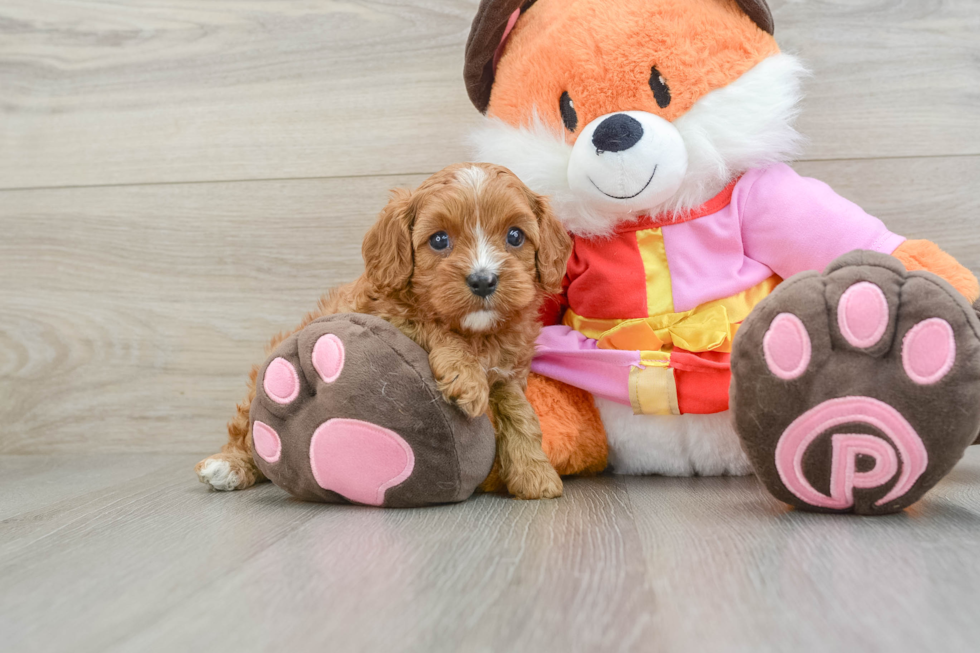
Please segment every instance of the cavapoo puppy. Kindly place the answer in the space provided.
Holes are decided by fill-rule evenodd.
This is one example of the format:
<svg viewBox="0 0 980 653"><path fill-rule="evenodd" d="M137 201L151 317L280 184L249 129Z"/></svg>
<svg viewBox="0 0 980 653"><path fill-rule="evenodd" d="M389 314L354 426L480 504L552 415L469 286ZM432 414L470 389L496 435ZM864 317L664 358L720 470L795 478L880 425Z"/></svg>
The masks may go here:
<svg viewBox="0 0 980 653"><path fill-rule="evenodd" d="M560 291L572 242L550 210L547 200L531 191L508 169L490 164L456 164L436 173L413 192L397 189L362 243L365 273L354 282L325 294L297 330L324 315L352 312L375 315L389 321L429 353L429 363L442 395L472 418L489 412L497 436L497 462L490 478L502 480L512 495L524 499L560 497L563 485L542 450L540 424L524 393L539 327L538 310L545 296ZM252 459L249 408L255 395L256 367L249 378L249 394L228 426L229 440L220 452L198 463L199 479L219 490L244 489L263 479ZM270 342L271 350L289 334L280 334Z"/></svg>

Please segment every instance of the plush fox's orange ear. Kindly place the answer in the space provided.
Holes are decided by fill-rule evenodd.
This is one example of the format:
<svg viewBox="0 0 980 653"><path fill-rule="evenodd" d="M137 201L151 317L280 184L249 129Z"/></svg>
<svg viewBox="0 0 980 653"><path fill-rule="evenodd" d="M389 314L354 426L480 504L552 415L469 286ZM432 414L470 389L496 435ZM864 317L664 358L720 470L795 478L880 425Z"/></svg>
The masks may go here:
<svg viewBox="0 0 980 653"><path fill-rule="evenodd" d="M486 113L489 104L495 73L495 59L509 28L513 28L512 17L517 11L519 16L534 4L535 0L481 0L466 43L464 67L464 79L467 91L472 103L482 113ZM766 0L735 0L742 11L757 24L759 28L770 34L774 33L774 24L772 14Z"/></svg>

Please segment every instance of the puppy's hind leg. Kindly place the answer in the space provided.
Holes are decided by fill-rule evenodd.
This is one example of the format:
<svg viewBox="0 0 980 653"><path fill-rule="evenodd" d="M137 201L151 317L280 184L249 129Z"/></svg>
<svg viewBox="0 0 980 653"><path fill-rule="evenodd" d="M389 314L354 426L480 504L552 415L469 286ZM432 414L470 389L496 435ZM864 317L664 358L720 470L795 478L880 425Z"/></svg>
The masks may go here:
<svg viewBox="0 0 980 653"><path fill-rule="evenodd" d="M225 491L245 489L266 479L258 469L253 461L249 417L249 410L255 395L255 387L258 367L254 367L250 373L248 385L248 394L245 400L237 405L236 413L227 426L229 439L220 452L200 461L195 468L199 480L216 490Z"/></svg>
<svg viewBox="0 0 980 653"><path fill-rule="evenodd" d="M510 493L520 499L535 499L560 497L563 490L562 481L544 453L542 447L542 433L538 419L519 384L514 381L497 381L490 390L490 408L496 434L499 472Z"/></svg>

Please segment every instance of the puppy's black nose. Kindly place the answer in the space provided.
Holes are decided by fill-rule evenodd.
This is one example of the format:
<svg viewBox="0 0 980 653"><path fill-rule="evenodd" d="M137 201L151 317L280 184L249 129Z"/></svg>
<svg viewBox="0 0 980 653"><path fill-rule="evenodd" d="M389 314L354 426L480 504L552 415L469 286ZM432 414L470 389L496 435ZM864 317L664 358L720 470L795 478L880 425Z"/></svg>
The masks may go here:
<svg viewBox="0 0 980 653"><path fill-rule="evenodd" d="M491 295L496 291L498 282L498 275L486 272L477 272L469 275L466 280L470 288L472 293L482 298L485 298Z"/></svg>
<svg viewBox="0 0 980 653"><path fill-rule="evenodd" d="M599 124L592 137L593 144L599 152L617 152L629 149L635 145L643 136L643 129L641 123L629 115L619 113L608 117Z"/></svg>

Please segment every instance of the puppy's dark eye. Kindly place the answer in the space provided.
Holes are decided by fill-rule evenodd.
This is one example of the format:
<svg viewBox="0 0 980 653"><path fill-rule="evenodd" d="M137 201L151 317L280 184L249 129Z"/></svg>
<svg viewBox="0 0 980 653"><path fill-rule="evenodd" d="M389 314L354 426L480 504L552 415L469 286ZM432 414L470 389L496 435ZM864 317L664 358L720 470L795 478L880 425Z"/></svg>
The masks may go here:
<svg viewBox="0 0 980 653"><path fill-rule="evenodd" d="M565 126L570 132L574 132L577 126L578 118L572 101L567 91L561 94L559 102L560 113Z"/></svg>
<svg viewBox="0 0 980 653"><path fill-rule="evenodd" d="M450 241L448 235L445 231L441 231L430 236L429 243L431 248L436 251L445 251L449 246Z"/></svg>
<svg viewBox="0 0 980 653"><path fill-rule="evenodd" d="M513 247L519 247L525 242L525 235L523 231L515 227L511 227L507 234L507 244Z"/></svg>
<svg viewBox="0 0 980 653"><path fill-rule="evenodd" d="M660 108L666 108L671 103L671 95L670 90L664 78L655 66L651 70L651 74L649 84L653 92L655 100Z"/></svg>

